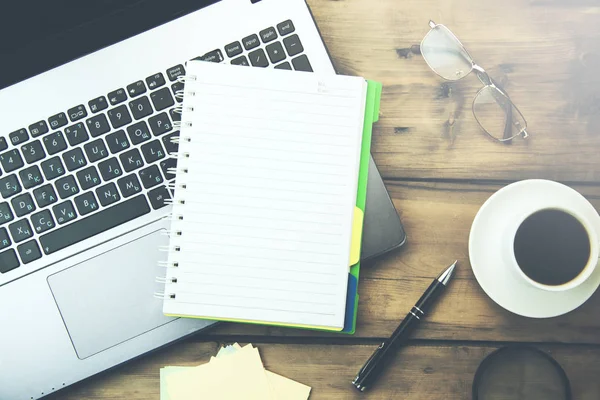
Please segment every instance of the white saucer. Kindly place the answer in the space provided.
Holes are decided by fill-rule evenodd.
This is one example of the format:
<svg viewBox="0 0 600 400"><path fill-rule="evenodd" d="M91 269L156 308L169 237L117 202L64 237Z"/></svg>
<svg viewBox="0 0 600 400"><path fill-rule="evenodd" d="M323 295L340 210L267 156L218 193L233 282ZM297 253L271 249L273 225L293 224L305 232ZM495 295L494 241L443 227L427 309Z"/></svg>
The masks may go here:
<svg viewBox="0 0 600 400"><path fill-rule="evenodd" d="M480 209L473 222L469 240L469 257L475 277L488 296L502 307L518 315L535 318L549 318L567 313L577 308L590 298L600 285L600 265L596 268L588 280L575 288L561 292L553 292L534 287L523 280L508 262L505 253L506 233L510 223L536 209L562 206L574 209L594 225L595 229L600 233L600 217L594 208L581 194L566 186L552 181L542 180L525 180L504 187L490 197Z"/></svg>

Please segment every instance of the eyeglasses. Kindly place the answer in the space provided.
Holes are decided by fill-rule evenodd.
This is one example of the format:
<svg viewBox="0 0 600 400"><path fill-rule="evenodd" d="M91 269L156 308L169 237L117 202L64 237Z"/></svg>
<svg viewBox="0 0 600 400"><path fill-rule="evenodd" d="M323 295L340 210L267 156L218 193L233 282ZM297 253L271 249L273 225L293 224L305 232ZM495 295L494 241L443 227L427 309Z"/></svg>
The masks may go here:
<svg viewBox="0 0 600 400"><path fill-rule="evenodd" d="M431 29L422 41L420 48L421 54L430 68L437 74L447 80L456 81L465 77L473 71L484 86L478 92L473 101L472 108L474 116L481 127L490 137L501 142L507 142L518 136L528 137L526 120L504 91L499 88L484 69L475 63L465 48L455 35L445 26L429 21Z"/></svg>

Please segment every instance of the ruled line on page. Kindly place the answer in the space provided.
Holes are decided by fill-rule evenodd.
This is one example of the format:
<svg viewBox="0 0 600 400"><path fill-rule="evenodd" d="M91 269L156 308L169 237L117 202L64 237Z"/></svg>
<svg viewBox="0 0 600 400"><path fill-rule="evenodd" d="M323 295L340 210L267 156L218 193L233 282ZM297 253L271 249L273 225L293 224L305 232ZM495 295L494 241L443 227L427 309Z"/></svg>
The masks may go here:
<svg viewBox="0 0 600 400"><path fill-rule="evenodd" d="M299 91L279 89L264 88L260 87L244 86L231 85L223 83L219 83L204 81L196 81L196 85L197 84L205 86L222 87L228 87L233 89L238 90L244 89L249 91L268 92L280 92L288 94L293 94L314 95L320 97L320 98L327 97L353 98L355 96L349 95L340 95L318 92L319 93L314 93L306 91Z"/></svg>
<svg viewBox="0 0 600 400"><path fill-rule="evenodd" d="M336 243L334 242L329 242L321 240L318 241L312 240L288 239L275 236L267 236L245 235L236 234L228 233L221 233L213 231L209 231L195 230L186 229L185 234L198 234L220 236L230 237L234 238L253 239L264 239L276 241L294 242L301 243L323 244ZM270 230L270 228L262 228L260 229Z"/></svg>
<svg viewBox="0 0 600 400"><path fill-rule="evenodd" d="M295 269L279 267L275 268L269 268L261 266L235 265L219 263L210 262L210 266L220 267L241 268L245 269L258 270L273 271L296 272L306 272L306 269ZM335 273L328 272L320 270L321 271L310 270L310 274L329 276L335 276ZM199 272L186 271L182 271L181 274L186 274L197 275Z"/></svg>
<svg viewBox="0 0 600 400"><path fill-rule="evenodd" d="M328 313L312 311L305 311L281 308L251 307L240 305L234 305L236 306L228 305L224 305L216 303L211 303L205 302L201 303L186 301L177 301L180 303L185 304L189 304L198 305L200 304L204 306L214 306L222 308L245 309L257 310L276 311L290 312L297 313L313 315L321 315L332 316L336 313Z"/></svg>
<svg viewBox="0 0 600 400"><path fill-rule="evenodd" d="M289 249L281 248L266 246L255 246L257 245L250 246L240 245L239 243L234 246L237 248L246 248L253 249L270 250L277 251L294 253L299 251L293 249ZM188 240L186 244L225 246L228 244L223 243L203 241L199 242ZM309 250L302 250L303 255L304 254L329 255L333 256L339 253L333 252L321 252ZM198 249L190 248L186 248L186 252L189 254L200 254L204 251Z"/></svg>
<svg viewBox="0 0 600 400"><path fill-rule="evenodd" d="M348 137L344 134L334 134L326 132L322 132L301 130L295 130L287 128L284 129L280 128L275 128L264 126L259 129L279 132L296 133L306 135L316 135L323 136L323 135L341 138ZM218 126L244 129L249 128L245 125L236 125L229 123L220 124L213 121L211 121L211 126ZM202 131L201 130L202 123L193 124L198 127L198 131ZM257 128L252 127L253 129Z"/></svg>

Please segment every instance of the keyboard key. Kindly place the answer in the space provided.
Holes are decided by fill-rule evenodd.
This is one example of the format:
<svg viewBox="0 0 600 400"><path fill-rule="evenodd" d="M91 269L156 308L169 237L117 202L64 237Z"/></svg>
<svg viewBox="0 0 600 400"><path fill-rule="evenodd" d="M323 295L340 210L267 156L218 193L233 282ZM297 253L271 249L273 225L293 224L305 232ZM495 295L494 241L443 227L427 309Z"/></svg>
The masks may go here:
<svg viewBox="0 0 600 400"><path fill-rule="evenodd" d="M131 98L136 97L146 92L146 87L143 81L141 80L127 86L126 88L128 93Z"/></svg>
<svg viewBox="0 0 600 400"><path fill-rule="evenodd" d="M68 141L71 146L76 146L90 139L87 131L83 123L78 123L76 124L65 128L64 132L66 137Z"/></svg>
<svg viewBox="0 0 600 400"><path fill-rule="evenodd" d="M25 161L29 164L36 162L40 160L46 156L41 143L39 140L37 140L30 143L21 146L21 150L25 159Z"/></svg>
<svg viewBox="0 0 600 400"><path fill-rule="evenodd" d="M235 41L225 46L225 51L227 55L231 58L236 56L242 53L243 50L239 41Z"/></svg>
<svg viewBox="0 0 600 400"><path fill-rule="evenodd" d="M86 120L87 126L92 137L97 137L110 131L110 126L106 117L104 114L99 114Z"/></svg>
<svg viewBox="0 0 600 400"><path fill-rule="evenodd" d="M10 249L0 253L0 273L6 273L15 269L19 267L20 265L19 261L15 252L13 249Z"/></svg>
<svg viewBox="0 0 600 400"><path fill-rule="evenodd" d="M259 37L255 34L253 34L241 40L246 50L250 50L260 45Z"/></svg>
<svg viewBox="0 0 600 400"><path fill-rule="evenodd" d="M148 101L147 95L138 99L131 101L129 104L133 117L137 120L141 119L153 113L153 110L149 100Z"/></svg>
<svg viewBox="0 0 600 400"><path fill-rule="evenodd" d="M142 121L138 123L133 125L132 125L127 128L128 133L132 144L136 145L151 139L152 137L146 122Z"/></svg>
<svg viewBox="0 0 600 400"><path fill-rule="evenodd" d="M84 105L83 104L72 108L67 111L67 113L71 121L71 122L75 122L86 117L87 116L87 112Z"/></svg>
<svg viewBox="0 0 600 400"><path fill-rule="evenodd" d="M131 116L126 105L122 105L118 107L108 111L108 116L110 120L113 127L117 129L128 124L132 122Z"/></svg>
<svg viewBox="0 0 600 400"><path fill-rule="evenodd" d="M50 254L87 239L149 213L150 209L147 201L143 195L139 195L128 200L84 218L74 223L49 233L40 237L40 243L45 254Z"/></svg>
<svg viewBox="0 0 600 400"><path fill-rule="evenodd" d="M168 158L160 163L160 166L164 176L168 180L174 179L176 175L174 173L170 172L169 173L169 169L178 167L177 166L177 159L173 158Z"/></svg>
<svg viewBox="0 0 600 400"><path fill-rule="evenodd" d="M101 182L100 177L95 166L91 166L76 173L79 184L82 190L87 190L100 184Z"/></svg>
<svg viewBox="0 0 600 400"><path fill-rule="evenodd" d="M223 61L224 59L223 55L220 49L216 49L214 50L209 52L200 57L196 58L203 61L212 62L218 63Z"/></svg>
<svg viewBox="0 0 600 400"><path fill-rule="evenodd" d="M23 263L26 264L30 263L42 257L38 244L34 239L30 241L18 246L17 249Z"/></svg>
<svg viewBox="0 0 600 400"><path fill-rule="evenodd" d="M48 125L47 125L46 121L43 120L29 126L29 131L34 138L42 135L48 133L49 129Z"/></svg>
<svg viewBox="0 0 600 400"><path fill-rule="evenodd" d="M149 124L154 136L159 136L171 130L172 130L172 125L167 113L164 112L152 117L148 119Z"/></svg>
<svg viewBox="0 0 600 400"><path fill-rule="evenodd" d="M164 77L162 73L158 73L156 74L151 76L147 78L146 79L146 83L149 89L152 90L164 85L165 81Z"/></svg>
<svg viewBox="0 0 600 400"><path fill-rule="evenodd" d="M283 36L291 33L295 31L295 28L291 20L287 20L277 25L277 29L278 29L280 35Z"/></svg>
<svg viewBox="0 0 600 400"><path fill-rule="evenodd" d="M11 200L12 207L17 217L21 217L35 211L36 208L33 199L29 193L25 193L16 197Z"/></svg>
<svg viewBox="0 0 600 400"><path fill-rule="evenodd" d="M29 135L26 129L23 128L9 134L9 138L12 144L16 146L28 140L29 139Z"/></svg>
<svg viewBox="0 0 600 400"><path fill-rule="evenodd" d="M294 56L304 51L303 47L297 34L288 37L283 40L283 42L287 51L288 52L289 56Z"/></svg>
<svg viewBox="0 0 600 400"><path fill-rule="evenodd" d="M176 101L180 103L184 100L183 99L181 96L179 97L178 98L177 93L184 90L184 84L180 82L176 82L171 85L171 88Z"/></svg>
<svg viewBox="0 0 600 400"><path fill-rule="evenodd" d="M168 190L165 186L162 186L152 190L148 193L148 197L154 210L157 210L166 206L165 201L171 198L170 194Z"/></svg>
<svg viewBox="0 0 600 400"><path fill-rule="evenodd" d="M27 219L22 219L9 225L9 230L14 242L18 243L30 238L33 236L33 232L29 223Z"/></svg>
<svg viewBox="0 0 600 400"><path fill-rule="evenodd" d="M0 155L0 163L6 173L11 172L24 166L24 164L20 154L17 149L13 149L6 152Z"/></svg>
<svg viewBox="0 0 600 400"><path fill-rule="evenodd" d="M267 43L277 38L277 34L274 27L270 27L268 28L263 30L259 32L259 34L263 42L263 43Z"/></svg>
<svg viewBox="0 0 600 400"><path fill-rule="evenodd" d="M144 169L139 172L140 179L144 187L144 188L148 189L156 186L159 184L163 183L163 178L157 165L153 165Z"/></svg>
<svg viewBox="0 0 600 400"><path fill-rule="evenodd" d="M115 157L99 163L98 168L102 177L104 181L109 181L122 175L123 172L119 163L116 157Z"/></svg>
<svg viewBox="0 0 600 400"><path fill-rule="evenodd" d="M104 142L101 138L94 141L84 145L85 154L87 155L88 160L92 163L108 157L108 151Z"/></svg>
<svg viewBox="0 0 600 400"><path fill-rule="evenodd" d="M119 156L124 168L125 172L130 172L136 169L141 168L144 164L140 153L138 149L134 148L124 153Z"/></svg>
<svg viewBox="0 0 600 400"><path fill-rule="evenodd" d="M66 125L68 122L67 117L65 113L60 113L50 117L48 120L50 127L54 130Z"/></svg>
<svg viewBox="0 0 600 400"><path fill-rule="evenodd" d="M0 250L2 250L6 248L11 245L12 242L11 241L9 237L8 233L5 228L0 228Z"/></svg>
<svg viewBox="0 0 600 400"><path fill-rule="evenodd" d="M175 66L167 70L167 77L168 75L170 81L172 82L176 80L180 76L185 75L185 70L182 64Z"/></svg>
<svg viewBox="0 0 600 400"><path fill-rule="evenodd" d="M105 185L96 189L96 194L102 206L106 207L120 200L121 199L115 184L111 182L111 183Z"/></svg>
<svg viewBox="0 0 600 400"><path fill-rule="evenodd" d="M15 218L7 202L2 202L4 203L0 203L0 225L2 225L11 221Z"/></svg>
<svg viewBox="0 0 600 400"><path fill-rule="evenodd" d="M123 197L127 198L132 196L140 192L141 192L142 188L136 174L132 174L118 180L117 183L122 193Z"/></svg>
<svg viewBox="0 0 600 400"><path fill-rule="evenodd" d="M180 131L175 131L175 132L163 137L162 140L166 153L166 154L170 155L173 154L177 154L179 146L178 143L173 143L173 139L179 138Z"/></svg>
<svg viewBox="0 0 600 400"><path fill-rule="evenodd" d="M89 107L92 112L96 113L105 109L108 108L108 101L107 103L105 96L101 96L88 102Z"/></svg>
<svg viewBox="0 0 600 400"><path fill-rule="evenodd" d="M43 173L47 180L52 180L65 174L65 169L59 157L55 157L41 163Z"/></svg>
<svg viewBox="0 0 600 400"><path fill-rule="evenodd" d="M266 46L267 53L269 57L269 58L273 64L277 63L285 59L286 57L283 47L280 42L276 42Z"/></svg>
<svg viewBox="0 0 600 400"><path fill-rule="evenodd" d="M292 68L289 62L284 62L274 67L275 69L292 70Z"/></svg>
<svg viewBox="0 0 600 400"><path fill-rule="evenodd" d="M38 166L35 165L28 168L24 169L19 172L20 179L24 188L29 189L37 186L43 183L43 178L40 170Z"/></svg>
<svg viewBox="0 0 600 400"><path fill-rule="evenodd" d="M45 210L40 212L36 213L31 216L31 220L33 227L34 231L40 234L45 232L55 227L55 222L49 210Z"/></svg>
<svg viewBox="0 0 600 400"><path fill-rule="evenodd" d="M68 175L56 181L55 184L58 193L61 199L65 199L79 193L79 189L76 183L74 176Z"/></svg>
<svg viewBox="0 0 600 400"><path fill-rule="evenodd" d="M152 102L157 111L161 111L165 109L174 105L174 100L169 89L168 88L164 88L154 92L150 95Z"/></svg>
<svg viewBox="0 0 600 400"><path fill-rule="evenodd" d="M7 149L8 148L8 144L6 138L2 137L0 137L0 151L3 151Z"/></svg>
<svg viewBox="0 0 600 400"><path fill-rule="evenodd" d="M292 64L293 64L295 70L300 71L313 72L313 70L311 66L307 56L306 55L302 55L292 60Z"/></svg>
<svg viewBox="0 0 600 400"><path fill-rule="evenodd" d="M65 202L64 202L53 207L52 209L57 222L61 225L73 220L78 216L70 200Z"/></svg>
<svg viewBox="0 0 600 400"><path fill-rule="evenodd" d="M231 61L231 64L234 65L249 66L248 60L247 60L246 56L240 56L240 57L235 59Z"/></svg>
<svg viewBox="0 0 600 400"><path fill-rule="evenodd" d="M41 187L33 191L34 197L36 201L39 208L43 208L58 201L58 198L54 189L52 185L48 184Z"/></svg>
<svg viewBox="0 0 600 400"><path fill-rule="evenodd" d="M116 105L121 103L127 100L127 95L124 89L121 88L111 92L108 94L108 98L111 105Z"/></svg>
<svg viewBox="0 0 600 400"><path fill-rule="evenodd" d="M259 67L266 67L269 65L266 54L265 53L263 49L258 49L248 54L248 56L252 65L252 66Z"/></svg>
<svg viewBox="0 0 600 400"><path fill-rule="evenodd" d="M83 216L88 214L100 208L93 192L88 192L79 196L74 199L77 209L80 215Z"/></svg>
<svg viewBox="0 0 600 400"><path fill-rule="evenodd" d="M117 132L110 134L106 137L106 141L110 150L113 155L130 147L130 145L125 133L122 129Z"/></svg>
<svg viewBox="0 0 600 400"><path fill-rule="evenodd" d="M49 155L53 155L66 149L67 148L67 144L63 134L61 131L58 131L44 137L43 139L44 145Z"/></svg>
<svg viewBox="0 0 600 400"><path fill-rule="evenodd" d="M68 171L73 171L81 168L87 165L87 162L84 156L83 152L81 148L75 148L63 154L63 159Z"/></svg>
<svg viewBox="0 0 600 400"><path fill-rule="evenodd" d="M142 153L147 163L149 164L159 160L166 156L165 152L162 147L160 140L157 139L151 142L141 146Z"/></svg>
<svg viewBox="0 0 600 400"><path fill-rule="evenodd" d="M0 179L0 193L4 199L6 199L16 194L21 192L22 188L15 174L12 174Z"/></svg>

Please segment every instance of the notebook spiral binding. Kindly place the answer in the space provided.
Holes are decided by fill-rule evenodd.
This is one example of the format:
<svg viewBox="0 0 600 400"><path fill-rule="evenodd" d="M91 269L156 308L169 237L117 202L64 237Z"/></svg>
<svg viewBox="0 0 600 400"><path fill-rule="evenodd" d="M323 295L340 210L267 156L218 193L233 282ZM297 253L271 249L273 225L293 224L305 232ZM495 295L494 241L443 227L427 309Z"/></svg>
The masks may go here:
<svg viewBox="0 0 600 400"><path fill-rule="evenodd" d="M177 214L177 215L172 212L168 218L171 223L171 230L165 233L170 239L170 244L167 246L160 246L159 251L168 253L169 261L158 261L158 267L166 269L166 276L160 276L156 277L156 282L165 285L165 292L155 292L154 297L160 299L176 299L176 294L171 291L167 291L168 286L173 285L178 283L178 278L169 274L169 270L178 269L180 264L177 254L181 252L181 244L178 239L183 236L182 230L177 227L180 221L183 221L183 215ZM177 168L169 168L168 172L176 175L176 179L168 183L167 187L175 192L172 199L165 201L165 204L183 206L186 204L185 197L185 191L187 188L187 176L189 172L187 161L189 158L189 153L170 153L170 157L178 159ZM193 122L183 120L186 114L194 111L194 107L185 105L185 99L197 96L194 90L186 90L185 89L175 92L175 98L183 103L178 105L173 111L182 116L182 121L173 121L173 127L180 130L184 127L189 128L193 127ZM191 75L187 76L178 76L177 82L185 84L197 80L196 76ZM183 141L189 142L193 141L190 136L181 136L170 139L173 144L179 144Z"/></svg>

